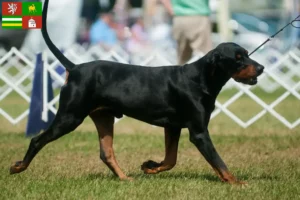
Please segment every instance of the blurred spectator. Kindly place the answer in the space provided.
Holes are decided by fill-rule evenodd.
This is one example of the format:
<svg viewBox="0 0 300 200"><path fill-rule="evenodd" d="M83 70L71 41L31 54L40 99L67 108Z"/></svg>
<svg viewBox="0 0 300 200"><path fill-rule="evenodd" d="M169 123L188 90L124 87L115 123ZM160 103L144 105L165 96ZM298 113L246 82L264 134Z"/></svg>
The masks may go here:
<svg viewBox="0 0 300 200"><path fill-rule="evenodd" d="M145 6L145 18L144 20L146 24L147 22L147 29L149 34L149 38L151 42L154 46L159 46L161 47L170 46L174 47L174 41L172 37L172 28L171 21L172 19L168 13L163 5L162 5L160 0L149 0Z"/></svg>
<svg viewBox="0 0 300 200"><path fill-rule="evenodd" d="M135 52L139 52L140 50L145 48L147 45L148 38L145 28L143 20L141 17L134 19L134 23L131 27L131 31L130 29L131 35L129 39L128 38L127 46L128 50L133 53Z"/></svg>
<svg viewBox="0 0 300 200"><path fill-rule="evenodd" d="M183 64L187 62L191 58L193 53L206 53L212 49L211 28L211 23L209 18L210 12L209 4L209 0L161 0L162 4L163 3L170 15L173 15L173 34L174 38L177 42L178 60L179 64Z"/></svg>
<svg viewBox="0 0 300 200"><path fill-rule="evenodd" d="M81 16L86 19L87 23L91 23L97 19L98 13L105 13L110 12L113 8L117 0L83 0L83 2Z"/></svg>
<svg viewBox="0 0 300 200"><path fill-rule="evenodd" d="M117 44L118 40L116 31L112 28L114 25L113 17L112 13L102 13L104 14L100 14L100 16L92 25L90 31L90 40L91 44L99 44L105 47L111 47Z"/></svg>

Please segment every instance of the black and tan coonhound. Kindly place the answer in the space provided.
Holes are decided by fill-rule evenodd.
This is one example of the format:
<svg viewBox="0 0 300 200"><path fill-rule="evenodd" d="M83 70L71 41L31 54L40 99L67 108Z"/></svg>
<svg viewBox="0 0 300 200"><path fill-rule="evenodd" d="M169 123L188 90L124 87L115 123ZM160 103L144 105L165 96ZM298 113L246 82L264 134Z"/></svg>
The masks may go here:
<svg viewBox="0 0 300 200"><path fill-rule="evenodd" d="M242 83L252 85L257 84L257 78L263 71L264 67L248 57L248 53L245 49L234 43L222 43L203 57L193 63L179 66L145 67L106 61L96 61L75 65L62 54L49 38L46 27L48 0L44 3L42 34L49 48L57 58L65 67L68 73L67 80L61 91L58 112L51 126L44 132L32 139L24 159L15 163L10 169L10 174L19 173L25 170L36 155L45 145L76 129L87 116L91 117L97 129L100 143L100 159L121 179L130 179L121 170L115 158L113 148L113 135L114 117L120 118L124 115L157 126L164 127L166 148L164 160L159 163L148 161L142 164L142 169L145 173L153 174L168 170L175 166L177 158L178 143L182 128L188 128L190 140L198 149L223 182L239 183L235 177L231 174L215 149L209 136L208 125L211 114L214 109L215 101L221 89L230 78Z"/></svg>

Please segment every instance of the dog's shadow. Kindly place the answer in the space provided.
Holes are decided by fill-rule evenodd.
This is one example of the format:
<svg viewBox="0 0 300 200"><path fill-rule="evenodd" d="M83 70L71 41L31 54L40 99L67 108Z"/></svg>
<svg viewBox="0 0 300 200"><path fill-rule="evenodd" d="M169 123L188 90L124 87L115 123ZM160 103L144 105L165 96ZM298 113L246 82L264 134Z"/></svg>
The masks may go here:
<svg viewBox="0 0 300 200"><path fill-rule="evenodd" d="M201 180L207 180L217 182L219 181L218 177L217 177L212 174L203 174L195 172L164 172L166 173L153 174L133 173L129 173L128 176L138 180L145 179L149 180L158 179L180 179L184 180L188 179ZM84 176L89 180L101 179L112 180L119 180L118 177L114 176L113 174L109 174L100 172L98 173L92 173Z"/></svg>
<svg viewBox="0 0 300 200"><path fill-rule="evenodd" d="M185 180L189 179L192 180L205 180L213 182L220 182L220 180L216 175L212 173L190 172L166 172L153 175L151 174L146 174L140 173L136 172L138 173L129 173L128 176L129 176L136 180L162 180L166 179ZM253 176L252 174L244 173L246 174L241 174L237 176L239 180L245 181L254 180L265 181L269 181L280 180L280 177L272 175L263 174L258 176ZM119 179L115 176L116 175L99 172L100 173L94 173L86 175L84 176L89 180L101 179L110 180L114 180L118 181Z"/></svg>
<svg viewBox="0 0 300 200"><path fill-rule="evenodd" d="M213 182L220 182L219 178L213 174L196 172L164 172L166 173L155 174L157 175L140 174L136 174L136 178L137 177L140 179L158 179L165 180L163 179L186 180L207 180Z"/></svg>
<svg viewBox="0 0 300 200"><path fill-rule="evenodd" d="M92 173L82 176L88 180L94 180L101 179L105 180L103 179L108 180L119 180L118 177L114 176L116 175L110 174L100 172L98 173Z"/></svg>

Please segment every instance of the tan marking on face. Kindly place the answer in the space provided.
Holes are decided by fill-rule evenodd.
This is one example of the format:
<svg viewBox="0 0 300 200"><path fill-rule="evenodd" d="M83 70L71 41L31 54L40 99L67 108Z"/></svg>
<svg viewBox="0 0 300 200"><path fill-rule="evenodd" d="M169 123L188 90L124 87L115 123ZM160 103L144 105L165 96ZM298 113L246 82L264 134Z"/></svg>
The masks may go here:
<svg viewBox="0 0 300 200"><path fill-rule="evenodd" d="M236 73L232 76L232 78L237 79L248 79L254 77L256 75L256 71L254 66L252 65L248 65L247 67Z"/></svg>

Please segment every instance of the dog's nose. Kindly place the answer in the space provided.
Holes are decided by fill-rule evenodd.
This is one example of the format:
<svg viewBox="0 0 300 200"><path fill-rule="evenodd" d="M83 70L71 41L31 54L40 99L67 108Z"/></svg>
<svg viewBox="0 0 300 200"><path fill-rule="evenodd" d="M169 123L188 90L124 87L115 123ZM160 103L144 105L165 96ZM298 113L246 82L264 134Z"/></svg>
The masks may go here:
<svg viewBox="0 0 300 200"><path fill-rule="evenodd" d="M258 75L262 74L264 69L264 66L260 65L258 65L256 69Z"/></svg>

